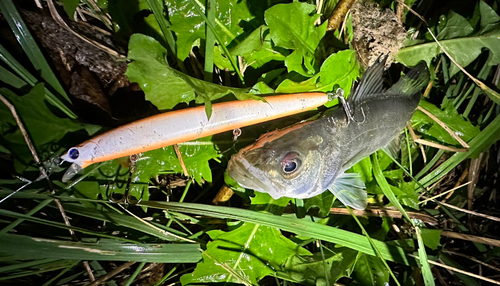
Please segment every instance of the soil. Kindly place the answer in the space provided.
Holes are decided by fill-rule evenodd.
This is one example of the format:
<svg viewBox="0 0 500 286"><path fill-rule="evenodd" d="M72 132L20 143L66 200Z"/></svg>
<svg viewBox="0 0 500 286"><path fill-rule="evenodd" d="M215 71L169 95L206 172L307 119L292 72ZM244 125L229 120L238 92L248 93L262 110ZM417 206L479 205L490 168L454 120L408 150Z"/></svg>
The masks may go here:
<svg viewBox="0 0 500 286"><path fill-rule="evenodd" d="M396 14L389 9L381 10L377 4L369 1L358 1L351 7L354 38L352 44L356 51L359 62L365 67L371 66L379 56L390 54L385 66L389 67L393 61L393 57L399 50L403 46L403 42L406 37L406 32L401 22L397 17Z"/></svg>

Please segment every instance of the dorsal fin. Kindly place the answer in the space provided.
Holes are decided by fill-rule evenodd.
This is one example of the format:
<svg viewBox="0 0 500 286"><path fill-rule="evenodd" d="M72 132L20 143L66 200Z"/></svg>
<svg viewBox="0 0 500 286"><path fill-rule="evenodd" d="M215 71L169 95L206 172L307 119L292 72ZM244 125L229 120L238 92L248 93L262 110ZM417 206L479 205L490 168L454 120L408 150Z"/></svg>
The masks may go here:
<svg viewBox="0 0 500 286"><path fill-rule="evenodd" d="M409 96L412 96L420 91L428 83L430 75L427 66L423 61L410 70L406 75L402 75L398 82L396 83L386 91L386 94L401 94Z"/></svg>
<svg viewBox="0 0 500 286"><path fill-rule="evenodd" d="M383 85L383 74L385 67L387 56L386 56L381 59L381 56L379 56L374 64L369 67L365 72L362 77L359 83L356 87L354 92L349 99L349 103L355 105L360 102L365 100L370 97L370 95L382 94L384 90Z"/></svg>

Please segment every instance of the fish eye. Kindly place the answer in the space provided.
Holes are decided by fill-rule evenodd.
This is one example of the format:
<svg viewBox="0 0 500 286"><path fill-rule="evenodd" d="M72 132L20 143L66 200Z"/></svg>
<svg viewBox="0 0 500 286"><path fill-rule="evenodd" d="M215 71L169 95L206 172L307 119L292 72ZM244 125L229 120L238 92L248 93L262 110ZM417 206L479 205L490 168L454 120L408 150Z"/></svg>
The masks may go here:
<svg viewBox="0 0 500 286"><path fill-rule="evenodd" d="M287 161L289 162L284 162L283 167L283 171L286 173L290 173L296 170L297 166L297 163L293 161Z"/></svg>
<svg viewBox="0 0 500 286"><path fill-rule="evenodd" d="M288 152L283 158L281 162L281 164L282 170L285 176L290 178L292 176L297 173L301 166L302 162L299 157L300 155L295 152Z"/></svg>
<svg viewBox="0 0 500 286"><path fill-rule="evenodd" d="M74 160L78 159L79 155L79 152L77 148L73 148L68 151L68 153L69 157Z"/></svg>

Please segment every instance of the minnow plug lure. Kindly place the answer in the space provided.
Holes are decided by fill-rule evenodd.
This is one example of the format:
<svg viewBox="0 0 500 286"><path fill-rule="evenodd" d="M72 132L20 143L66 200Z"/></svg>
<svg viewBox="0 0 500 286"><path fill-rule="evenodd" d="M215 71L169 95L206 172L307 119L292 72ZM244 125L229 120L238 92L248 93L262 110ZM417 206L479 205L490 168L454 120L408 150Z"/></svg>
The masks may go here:
<svg viewBox="0 0 500 286"><path fill-rule="evenodd" d="M299 93L265 97L266 102L255 100L245 100L212 104L212 116L208 119L203 106L179 110L160 114L142 119L120 127L100 135L69 149L61 158L65 161L73 163L63 176L63 181L67 181L82 169L94 163L101 162L144 152L216 134L235 129L268 121L310 110L325 104L329 99L329 95L322 93Z"/></svg>

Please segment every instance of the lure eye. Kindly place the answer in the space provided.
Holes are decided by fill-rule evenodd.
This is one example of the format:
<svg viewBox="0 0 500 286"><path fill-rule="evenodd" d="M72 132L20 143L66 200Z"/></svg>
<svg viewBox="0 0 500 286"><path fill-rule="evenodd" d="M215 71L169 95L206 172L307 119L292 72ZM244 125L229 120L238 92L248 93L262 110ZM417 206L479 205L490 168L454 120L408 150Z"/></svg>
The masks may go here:
<svg viewBox="0 0 500 286"><path fill-rule="evenodd" d="M282 171L286 177L290 178L297 173L301 166L302 162L299 157L300 155L295 152L288 152L283 158L281 162Z"/></svg>
<svg viewBox="0 0 500 286"><path fill-rule="evenodd" d="M74 160L78 159L79 155L79 153L78 149L74 148L73 148L69 150L68 154L70 158Z"/></svg>

